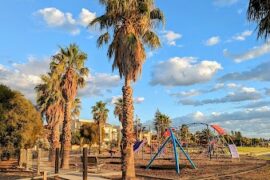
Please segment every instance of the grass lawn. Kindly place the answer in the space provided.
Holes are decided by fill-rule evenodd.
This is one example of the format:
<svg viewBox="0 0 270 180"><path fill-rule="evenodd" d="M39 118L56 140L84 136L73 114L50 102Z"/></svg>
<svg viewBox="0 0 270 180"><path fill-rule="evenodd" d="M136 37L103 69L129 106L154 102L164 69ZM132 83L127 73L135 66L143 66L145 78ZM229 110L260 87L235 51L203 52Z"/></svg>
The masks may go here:
<svg viewBox="0 0 270 180"><path fill-rule="evenodd" d="M268 160L270 160L270 148L260 147L237 147L239 154L246 155L256 156L261 159Z"/></svg>

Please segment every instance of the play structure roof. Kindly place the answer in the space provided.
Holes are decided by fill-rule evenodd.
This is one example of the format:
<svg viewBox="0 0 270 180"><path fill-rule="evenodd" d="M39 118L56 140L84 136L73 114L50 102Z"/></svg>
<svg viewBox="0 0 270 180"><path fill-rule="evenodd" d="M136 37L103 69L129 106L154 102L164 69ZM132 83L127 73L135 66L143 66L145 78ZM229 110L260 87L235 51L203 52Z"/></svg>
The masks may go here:
<svg viewBox="0 0 270 180"><path fill-rule="evenodd" d="M221 127L218 125L211 125L212 128L220 135L226 135L226 131Z"/></svg>

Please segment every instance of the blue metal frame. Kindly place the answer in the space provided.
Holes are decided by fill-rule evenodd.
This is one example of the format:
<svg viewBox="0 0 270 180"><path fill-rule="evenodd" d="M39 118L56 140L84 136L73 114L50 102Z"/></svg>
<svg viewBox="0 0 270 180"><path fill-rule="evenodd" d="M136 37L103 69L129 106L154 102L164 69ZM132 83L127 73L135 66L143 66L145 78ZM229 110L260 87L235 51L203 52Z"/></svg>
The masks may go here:
<svg viewBox="0 0 270 180"><path fill-rule="evenodd" d="M179 175L180 172L179 165L178 153L177 152L176 139L170 127L169 131L170 130L171 137L173 145L174 153L175 161L175 165L176 171Z"/></svg>
<svg viewBox="0 0 270 180"><path fill-rule="evenodd" d="M176 172L179 174L180 172L179 166L179 162L177 150L177 145L178 145L180 149L188 160L194 169L196 168L196 166L191 159L187 152L185 152L185 151L181 144L177 139L178 138L175 138L174 134L171 128L169 128L170 134L170 138L169 136L159 149L157 153L152 157L146 168L147 169L149 169L151 165L156 158L161 152L164 149L165 145L170 141L168 140L172 140L173 147L174 151L175 165Z"/></svg>

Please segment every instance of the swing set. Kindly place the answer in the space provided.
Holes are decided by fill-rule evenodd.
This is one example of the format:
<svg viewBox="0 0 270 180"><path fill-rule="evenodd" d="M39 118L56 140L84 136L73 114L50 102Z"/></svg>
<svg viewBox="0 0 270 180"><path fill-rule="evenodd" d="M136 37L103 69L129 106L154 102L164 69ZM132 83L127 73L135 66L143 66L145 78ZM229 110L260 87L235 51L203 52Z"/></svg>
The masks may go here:
<svg viewBox="0 0 270 180"><path fill-rule="evenodd" d="M184 149L181 144L175 136L172 129L170 128L168 128L166 132L169 136L161 146L156 154L152 157L147 166L146 169L149 169L151 165L154 161L160 154L168 143L171 142L172 142L173 146L174 157L175 161L175 169L178 174L180 173L179 162L178 156L177 147L179 147L181 151L185 156L190 163L193 168L196 169L196 165L194 163L191 159L189 155Z"/></svg>

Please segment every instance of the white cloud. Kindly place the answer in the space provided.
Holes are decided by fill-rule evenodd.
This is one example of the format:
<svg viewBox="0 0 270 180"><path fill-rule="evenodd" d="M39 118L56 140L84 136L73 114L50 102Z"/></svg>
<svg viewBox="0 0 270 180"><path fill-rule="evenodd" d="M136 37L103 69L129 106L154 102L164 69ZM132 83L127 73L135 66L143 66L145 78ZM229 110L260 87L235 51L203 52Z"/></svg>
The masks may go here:
<svg viewBox="0 0 270 180"><path fill-rule="evenodd" d="M86 82L87 83L85 88L79 90L79 96L87 97L98 96L103 96L105 92L109 92L112 88L118 87L120 84L120 77L117 75L108 74L104 73L98 73L94 74L91 74L87 77Z"/></svg>
<svg viewBox="0 0 270 180"><path fill-rule="evenodd" d="M258 100L262 98L262 97L261 93L256 90L255 88L249 87L240 87L236 89L235 90L234 92L230 92L225 96L221 98L207 99L202 100L184 99L180 99L179 102L180 104L187 105L200 106L208 104L214 104L229 103L236 102L251 101Z"/></svg>
<svg viewBox="0 0 270 180"><path fill-rule="evenodd" d="M80 24L86 27L87 27L92 20L96 18L96 13L91 12L87 9L83 8L81 11L81 12L79 16L79 20Z"/></svg>
<svg viewBox="0 0 270 180"><path fill-rule="evenodd" d="M240 86L234 83L228 83L227 86L229 88L236 88Z"/></svg>
<svg viewBox="0 0 270 180"><path fill-rule="evenodd" d="M238 2L240 0L213 0L214 5L219 6L229 6L234 4Z"/></svg>
<svg viewBox="0 0 270 180"><path fill-rule="evenodd" d="M80 29L77 27L76 22L71 13L64 13L61 11L53 7L51 7L49 8L39 9L37 13L43 17L43 19L48 26L54 28L58 28L66 30L72 34L72 35L76 35L80 33Z"/></svg>
<svg viewBox="0 0 270 180"><path fill-rule="evenodd" d="M214 37L210 37L205 43L206 46L213 46L219 43L220 41L220 37L218 36L212 36Z"/></svg>
<svg viewBox="0 0 270 180"><path fill-rule="evenodd" d="M198 90L192 89L188 91L184 91L177 93L173 93L170 95L177 97L187 97L198 96L201 92Z"/></svg>
<svg viewBox="0 0 270 180"><path fill-rule="evenodd" d="M175 57L173 58L172 58L167 61L161 62L156 65L155 65L154 69L152 73L152 78L150 84L153 85L158 85L158 84L166 86L176 86L191 85L208 81L216 74L218 70L222 69L222 67L218 62L205 60L203 61L197 62L196 58L192 57Z"/></svg>
<svg viewBox="0 0 270 180"><path fill-rule="evenodd" d="M266 43L259 47L256 47L244 53L240 54L232 54L226 49L223 50L224 57L225 56L229 58L231 58L237 63L239 63L253 59L268 53L270 52L270 42L266 42Z"/></svg>
<svg viewBox="0 0 270 180"><path fill-rule="evenodd" d="M265 88L265 94L268 96L270 96L270 89L269 88Z"/></svg>
<svg viewBox="0 0 270 180"><path fill-rule="evenodd" d="M115 101L116 103L118 99L123 97L120 95L116 95L118 96L112 96L112 97L107 99L106 102L111 103L109 104L114 105ZM133 101L135 104L140 104L144 102L145 98L143 97L135 97L134 96Z"/></svg>
<svg viewBox="0 0 270 180"><path fill-rule="evenodd" d="M11 67L6 67L2 65L0 65L0 83L4 84L8 86L13 89L17 90L23 93L26 97L34 102L35 98L34 87L41 82L40 77L41 74L45 74L48 70L49 64L49 58L38 59L38 58L32 56L30 57L29 57L27 62L22 64L17 63L12 65Z"/></svg>
<svg viewBox="0 0 270 180"><path fill-rule="evenodd" d="M245 31L232 37L233 40L242 41L246 40L246 38L252 35L252 31L248 30Z"/></svg>
<svg viewBox="0 0 270 180"><path fill-rule="evenodd" d="M144 97L135 97L134 99L134 103L139 104L143 103L145 99Z"/></svg>
<svg viewBox="0 0 270 180"><path fill-rule="evenodd" d="M96 13L91 12L88 10L84 8L81 11L78 19L73 18L72 14L68 12L65 13L54 7L49 7L42 9L38 10L35 14L36 14L42 17L44 22L46 23L48 27L52 28L56 28L62 30L64 30L72 34L72 35L76 35L80 33L80 28L81 26L86 27L90 22L92 20L96 17Z"/></svg>
<svg viewBox="0 0 270 180"><path fill-rule="evenodd" d="M210 124L218 124L227 130L227 132L238 130L242 132L245 136L270 138L270 131L269 133L270 125L269 119L270 113L270 106L265 106L263 107L244 109L232 112L213 112L209 114L204 114L202 111L203 116L199 116L200 120L206 122ZM198 122L198 116L200 113L197 112L189 114L179 117L173 119L173 126L177 127L184 123L189 123Z"/></svg>
<svg viewBox="0 0 270 180"><path fill-rule="evenodd" d="M239 72L235 72L226 74L220 78L219 77L219 81L224 82L224 81L241 80L245 80L262 81L270 81L270 75L269 77L270 67L270 61L266 62L264 62L253 68L247 71Z"/></svg>
<svg viewBox="0 0 270 180"><path fill-rule="evenodd" d="M198 111L194 113L193 116L194 120L199 121L203 121L204 119L204 114L202 112Z"/></svg>
<svg viewBox="0 0 270 180"><path fill-rule="evenodd" d="M169 45L174 46L176 46L176 40L181 39L182 37L182 35L178 33L171 31L165 31L165 33L164 37Z"/></svg>

